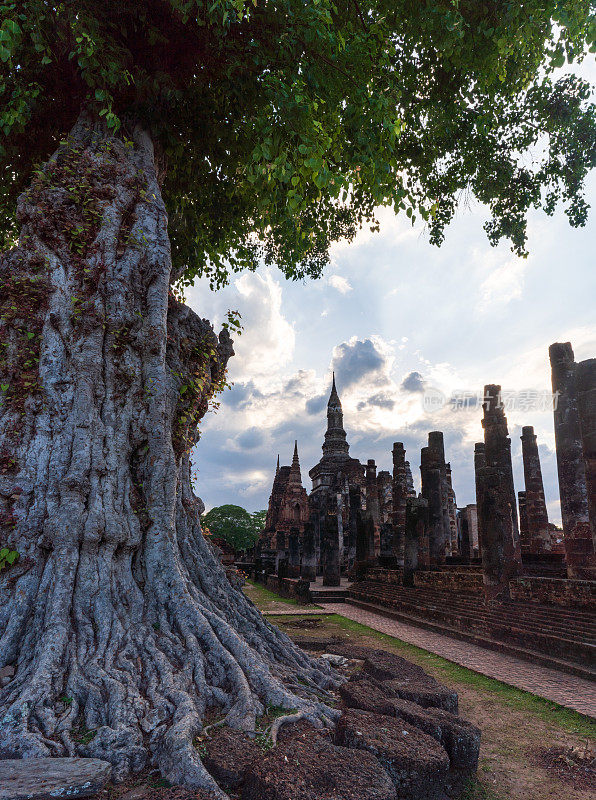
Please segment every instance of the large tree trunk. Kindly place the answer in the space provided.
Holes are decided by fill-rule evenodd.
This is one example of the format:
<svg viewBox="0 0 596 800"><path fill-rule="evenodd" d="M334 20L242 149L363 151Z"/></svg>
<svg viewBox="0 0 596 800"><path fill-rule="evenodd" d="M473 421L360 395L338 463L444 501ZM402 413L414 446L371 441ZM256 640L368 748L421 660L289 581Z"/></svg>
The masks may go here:
<svg viewBox="0 0 596 800"><path fill-rule="evenodd" d="M79 754L110 760L117 780L152 763L171 781L211 789L214 797L224 797L202 765L193 743L207 711L248 732L267 703L299 710L321 722L335 715L320 702L321 692L332 680L328 666L310 659L264 619L242 592L232 587L199 526L202 502L191 492L189 450L213 389L222 381L232 346L225 330L216 337L210 324L176 301L169 291L172 278L166 212L161 196L151 140L144 130L128 131L132 141L106 137L98 123L83 113L69 137L19 200L20 241L0 262L2 328L0 424L0 545L19 552L18 561L0 572L0 667L13 666L17 674L0 692L0 758Z"/></svg>

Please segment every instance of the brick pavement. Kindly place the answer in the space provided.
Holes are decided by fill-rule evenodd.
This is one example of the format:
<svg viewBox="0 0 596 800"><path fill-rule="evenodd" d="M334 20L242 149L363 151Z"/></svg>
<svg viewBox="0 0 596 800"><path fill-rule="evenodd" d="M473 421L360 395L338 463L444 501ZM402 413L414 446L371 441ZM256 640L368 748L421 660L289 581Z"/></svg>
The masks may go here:
<svg viewBox="0 0 596 800"><path fill-rule="evenodd" d="M596 719L596 684L586 679L535 664L515 657L490 650L401 622L376 613L343 603L326 603L323 611L335 613L433 653L467 668L589 716Z"/></svg>

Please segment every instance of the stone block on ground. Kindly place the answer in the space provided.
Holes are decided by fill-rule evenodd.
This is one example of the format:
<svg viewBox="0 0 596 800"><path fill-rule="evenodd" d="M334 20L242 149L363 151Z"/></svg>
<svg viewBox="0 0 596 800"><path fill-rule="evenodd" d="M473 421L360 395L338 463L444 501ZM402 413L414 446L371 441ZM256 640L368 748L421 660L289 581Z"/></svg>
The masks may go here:
<svg viewBox="0 0 596 800"><path fill-rule="evenodd" d="M481 735L481 731L471 723L441 709L433 708L423 708L413 702L392 698L389 702L393 712L396 716L423 731L441 743L449 756L450 762L450 776L449 781L451 794L458 794L468 778L477 772Z"/></svg>
<svg viewBox="0 0 596 800"><path fill-rule="evenodd" d="M374 650L366 655L364 662L363 670L377 680L382 681L400 679L404 680L425 679L433 680L421 667L395 654L380 650Z"/></svg>
<svg viewBox="0 0 596 800"><path fill-rule="evenodd" d="M391 699L395 697L394 691L365 673L359 673L341 686L339 692L345 706L380 714L394 715L392 710Z"/></svg>
<svg viewBox="0 0 596 800"><path fill-rule="evenodd" d="M458 696L456 692L436 682L432 677L427 675L423 680L394 680L386 681L383 686L392 690L393 694L400 698L417 704L425 708L431 707L444 710L452 714L458 714Z"/></svg>
<svg viewBox="0 0 596 800"><path fill-rule="evenodd" d="M201 743L206 752L201 754L202 761L205 767L220 786L225 789L236 789L242 784L247 770L254 761L262 755L262 751L255 742L244 733L225 726L214 729L210 738Z"/></svg>
<svg viewBox="0 0 596 800"><path fill-rule="evenodd" d="M439 742L416 727L402 720L350 708L344 712L338 723L336 738L339 745L366 750L373 754L384 767L394 784L398 798L410 800L440 800L444 797L449 767L449 756Z"/></svg>
<svg viewBox="0 0 596 800"><path fill-rule="evenodd" d="M321 738L314 737L305 742L293 738L289 743L278 745L248 770L241 796L242 800L395 800L396 796L392 780L374 755L365 751L335 746Z"/></svg>
<svg viewBox="0 0 596 800"><path fill-rule="evenodd" d="M56 800L56 798L83 798L91 796L102 790L111 776L112 765L104 760L85 758L28 758L15 760L11 759L0 760L0 800Z"/></svg>

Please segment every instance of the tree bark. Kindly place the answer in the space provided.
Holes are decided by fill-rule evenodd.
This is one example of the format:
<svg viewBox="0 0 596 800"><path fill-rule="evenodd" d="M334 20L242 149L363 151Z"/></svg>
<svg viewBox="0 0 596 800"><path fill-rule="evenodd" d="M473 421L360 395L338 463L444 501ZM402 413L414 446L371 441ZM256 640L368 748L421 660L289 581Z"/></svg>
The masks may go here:
<svg viewBox="0 0 596 800"><path fill-rule="evenodd" d="M232 587L199 526L203 504L191 491L189 452L212 393L221 384L233 346L225 329L217 337L209 323L175 300L169 289L173 279L167 223L150 136L137 125L127 133L131 140L106 136L99 122L83 112L71 134L19 199L20 242L0 259L2 347L0 354L0 546L19 552L17 563L0 570L0 667L13 666L16 674L0 691L0 758L76 755L110 760L116 781L151 764L172 782L211 790L215 799L225 797L205 770L193 745L205 715L224 717L230 726L250 732L268 703L293 709L320 723L330 723L337 714L320 702L321 691L335 680L326 664L311 659L264 619L242 592Z"/></svg>

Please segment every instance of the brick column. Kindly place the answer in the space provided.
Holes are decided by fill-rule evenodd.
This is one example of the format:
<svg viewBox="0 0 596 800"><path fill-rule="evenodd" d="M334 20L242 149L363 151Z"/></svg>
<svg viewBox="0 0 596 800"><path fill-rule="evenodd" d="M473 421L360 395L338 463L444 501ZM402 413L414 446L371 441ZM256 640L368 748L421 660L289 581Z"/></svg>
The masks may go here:
<svg viewBox="0 0 596 800"><path fill-rule="evenodd" d="M476 495L477 517L478 547L478 556L481 557L482 553L482 543L483 539L482 528L482 521L479 511L481 500L481 488L479 480L479 471L486 465L485 452L485 447L484 442L475 443L474 456L475 484Z"/></svg>
<svg viewBox="0 0 596 800"><path fill-rule="evenodd" d="M555 396L554 407L554 424L561 509L568 576L572 578L591 578L594 552L588 505L586 474L579 419L576 382L576 367L571 343L553 343L549 349L552 372L552 385Z"/></svg>
<svg viewBox="0 0 596 800"><path fill-rule="evenodd" d="M290 529L288 539L289 577L299 577L300 573L300 530L295 527Z"/></svg>
<svg viewBox="0 0 596 800"><path fill-rule="evenodd" d="M406 501L405 528L404 563L403 572L403 585L414 586L414 574L419 566L419 556L422 549L428 512L428 502L422 498L408 497Z"/></svg>
<svg viewBox="0 0 596 800"><path fill-rule="evenodd" d="M399 565L404 564L404 551L406 516L406 500L408 493L408 480L404 447L402 442L395 442L393 446L392 454L393 462L392 504L392 522L393 530L392 553Z"/></svg>
<svg viewBox="0 0 596 800"><path fill-rule="evenodd" d="M315 527L313 522L309 521L304 524L303 541L303 551L300 575L304 579L312 582L316 580L316 552Z"/></svg>
<svg viewBox="0 0 596 800"><path fill-rule="evenodd" d="M521 574L521 552L517 519L517 499L515 495L511 457L511 442L508 436L507 422L500 396L500 386L486 385L484 392L484 417L482 422L485 434L485 458L486 466L480 469L478 474L481 498L478 508L483 533L482 553L485 593L488 600L509 597L509 579Z"/></svg>
<svg viewBox="0 0 596 800"><path fill-rule="evenodd" d="M337 512L336 508L331 507L325 514L324 519L323 530L325 542L325 556L323 564L323 586L340 586L339 536Z"/></svg>
<svg viewBox="0 0 596 800"><path fill-rule="evenodd" d="M519 574L519 566L512 554L512 509L506 471L501 467L484 466L479 472L478 478L481 486L481 500L478 509L482 524L484 539L482 554L483 581L486 600L491 602L509 598L509 580Z"/></svg>
<svg viewBox="0 0 596 800"><path fill-rule="evenodd" d="M521 440L525 487L525 501L530 552L535 553L551 552L551 537L548 520L541 469L536 436L532 426L523 426Z"/></svg>
<svg viewBox="0 0 596 800"><path fill-rule="evenodd" d="M452 472L450 463L446 463L446 470L447 503L449 520L450 532L451 556L459 555L457 519L456 498L452 483Z"/></svg>
<svg viewBox="0 0 596 800"><path fill-rule="evenodd" d="M369 527L368 556L369 561L374 561L377 556L377 548L378 528L380 513L376 469L376 465L374 459L368 459L366 467L366 516L372 520L372 536Z"/></svg>
<svg viewBox="0 0 596 800"><path fill-rule="evenodd" d="M596 358L578 362L577 369L577 386L578 410L585 468L589 515L593 545L592 562L592 570L593 578L596 579L594 552L596 548Z"/></svg>
<svg viewBox="0 0 596 800"><path fill-rule="evenodd" d="M421 469L422 496L428 502L428 525L429 559L431 565L444 564L447 551L448 536L449 528L445 526L444 510L444 484L443 467L436 448L428 446L421 449Z"/></svg>
<svg viewBox="0 0 596 800"><path fill-rule="evenodd" d="M519 519L520 539L520 543L523 554L531 551L530 544L530 538L528 524L528 519L526 501L526 491L518 491L518 498Z"/></svg>
<svg viewBox="0 0 596 800"><path fill-rule="evenodd" d="M428 434L428 446L435 454L436 462L440 464L441 476L441 506L444 531L443 535L445 544L444 555L447 556L451 555L451 527L449 505L449 483L447 475L447 465L445 461L444 439L442 431L433 431Z"/></svg>

